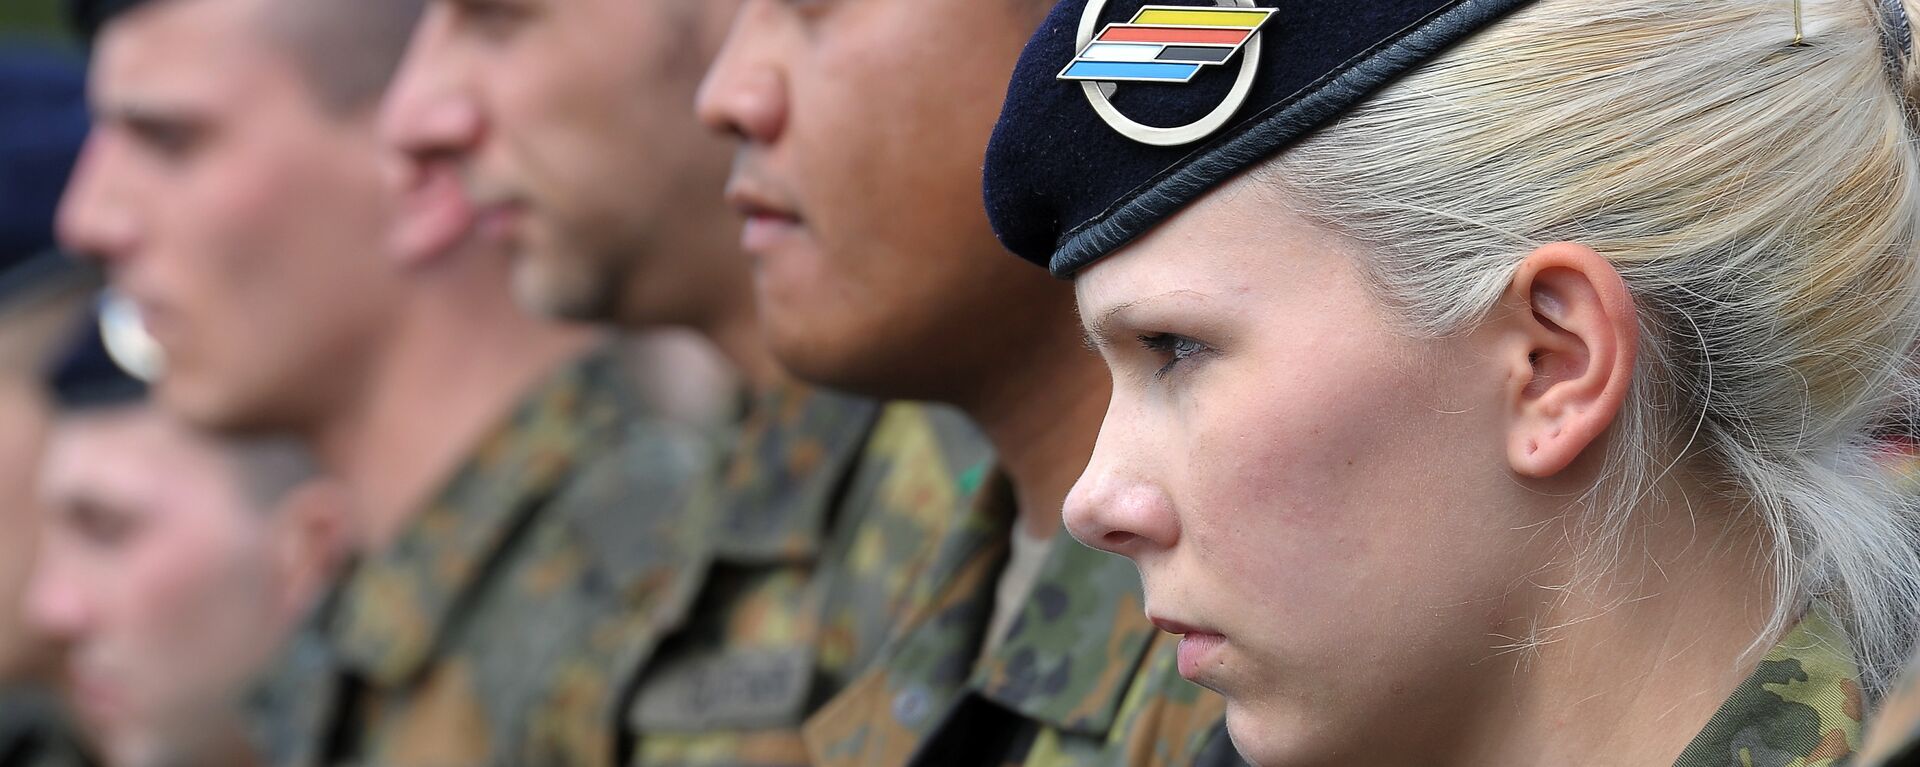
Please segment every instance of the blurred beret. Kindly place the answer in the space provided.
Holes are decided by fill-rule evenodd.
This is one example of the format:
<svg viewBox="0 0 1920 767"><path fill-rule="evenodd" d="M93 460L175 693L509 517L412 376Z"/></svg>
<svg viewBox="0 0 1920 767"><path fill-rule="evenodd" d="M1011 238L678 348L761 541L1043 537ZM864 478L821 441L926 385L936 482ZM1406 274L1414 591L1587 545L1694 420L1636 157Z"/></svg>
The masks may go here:
<svg viewBox="0 0 1920 767"><path fill-rule="evenodd" d="M78 34L84 39L92 40L106 24L119 14L143 4L148 0L69 0L69 18Z"/></svg>
<svg viewBox="0 0 1920 767"><path fill-rule="evenodd" d="M1064 278L1133 241L1222 183L1277 154L1298 139L1335 119L1387 84L1487 25L1528 4L1527 0L1161 0L1065 0L1056 5L1021 56L988 151L985 172L985 201L996 232L1010 251Z"/></svg>
<svg viewBox="0 0 1920 767"><path fill-rule="evenodd" d="M59 199L89 129L84 92L84 66L77 54L53 47L26 46L0 48L0 180L0 272L20 261L37 256L53 246L53 222Z"/></svg>
<svg viewBox="0 0 1920 767"><path fill-rule="evenodd" d="M74 260L59 252L50 250L27 258L12 260L0 265L0 314L17 305L24 305L41 296L65 289L79 289L97 285L100 278L98 269Z"/></svg>
<svg viewBox="0 0 1920 767"><path fill-rule="evenodd" d="M75 330L70 341L46 375L46 387L61 411L74 411L105 408L135 403L143 400L147 393L147 386L117 364L108 349L97 309L87 312Z"/></svg>

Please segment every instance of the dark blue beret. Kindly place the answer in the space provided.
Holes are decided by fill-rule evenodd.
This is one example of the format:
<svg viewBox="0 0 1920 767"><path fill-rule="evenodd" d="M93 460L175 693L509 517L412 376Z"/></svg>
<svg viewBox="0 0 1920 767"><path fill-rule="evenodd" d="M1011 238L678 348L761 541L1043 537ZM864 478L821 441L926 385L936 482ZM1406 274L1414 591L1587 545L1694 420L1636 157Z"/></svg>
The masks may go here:
<svg viewBox="0 0 1920 767"><path fill-rule="evenodd" d="M111 407L139 402L147 395L147 386L116 363L108 350L97 310L87 312L75 329L67 346L48 372L46 380L47 388L61 411L73 411Z"/></svg>
<svg viewBox="0 0 1920 767"><path fill-rule="evenodd" d="M53 243L53 224L56 207L88 129L83 63L75 53L51 47L23 46L0 49L0 180L0 261L0 271L49 249Z"/></svg>
<svg viewBox="0 0 1920 767"><path fill-rule="evenodd" d="M1141 236L1219 185L1343 114L1388 83L1531 0L1175 0L1064 0L1053 9L1020 58L986 158L985 201L996 232L1008 250L1065 278Z"/></svg>
<svg viewBox="0 0 1920 767"><path fill-rule="evenodd" d="M19 302L28 302L46 293L70 286L79 289L99 282L98 268L75 260L60 252L50 250L28 258L10 260L0 266L0 311L4 311Z"/></svg>

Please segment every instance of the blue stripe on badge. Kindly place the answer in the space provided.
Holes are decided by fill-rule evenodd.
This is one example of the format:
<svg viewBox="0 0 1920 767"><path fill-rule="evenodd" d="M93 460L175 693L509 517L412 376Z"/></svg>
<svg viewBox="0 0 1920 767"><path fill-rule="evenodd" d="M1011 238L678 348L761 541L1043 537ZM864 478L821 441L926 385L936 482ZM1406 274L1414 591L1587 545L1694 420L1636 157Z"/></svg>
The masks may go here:
<svg viewBox="0 0 1920 767"><path fill-rule="evenodd" d="M1173 82L1186 82L1195 76L1202 66L1198 64L1180 63L1076 61L1060 77L1068 79L1156 81Z"/></svg>

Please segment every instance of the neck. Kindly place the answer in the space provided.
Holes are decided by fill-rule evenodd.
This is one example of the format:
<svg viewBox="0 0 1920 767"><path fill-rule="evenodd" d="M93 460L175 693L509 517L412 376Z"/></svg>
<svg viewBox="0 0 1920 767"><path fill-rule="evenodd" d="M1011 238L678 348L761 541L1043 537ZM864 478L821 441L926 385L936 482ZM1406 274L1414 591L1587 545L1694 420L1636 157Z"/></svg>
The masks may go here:
<svg viewBox="0 0 1920 767"><path fill-rule="evenodd" d="M1695 506L1654 509L1647 523L1621 544L1627 560L1641 563L1608 579L1621 586L1600 597L1580 588L1538 595L1547 608L1534 624L1561 627L1545 638L1552 641L1513 660L1510 673L1495 675L1498 705L1469 707L1481 711L1507 710L1505 716L1483 717L1483 728L1467 732L1458 764L1583 764L1595 754L1607 754L1609 764L1671 764L1750 673L1777 637L1762 637L1770 613L1768 599L1756 596L1755 585L1772 583L1762 555L1766 547L1758 531L1715 527L1705 520L1732 520L1738 510ZM1550 582L1580 583L1575 572Z"/></svg>
<svg viewBox="0 0 1920 767"><path fill-rule="evenodd" d="M713 343L734 367L743 382L755 392L765 392L787 380L786 374L774 358L761 330L751 294L723 310L715 312L714 316L697 327L696 331Z"/></svg>
<svg viewBox="0 0 1920 767"><path fill-rule="evenodd" d="M1053 344L1035 343L1036 353L1016 358L996 373L975 401L960 404L989 438L1013 486L1020 523L1031 536L1050 537L1061 528L1061 510L1068 493L1088 465L1110 397L1111 385L1107 370L1099 358L1087 351L1077 339Z"/></svg>
<svg viewBox="0 0 1920 767"><path fill-rule="evenodd" d="M321 463L355 492L357 540L371 551L386 547L403 531L470 452L534 385L591 347L596 338L588 331L545 323L516 311L501 281L501 290L448 291L447 295L417 295L401 315L357 394L314 429L313 441Z"/></svg>

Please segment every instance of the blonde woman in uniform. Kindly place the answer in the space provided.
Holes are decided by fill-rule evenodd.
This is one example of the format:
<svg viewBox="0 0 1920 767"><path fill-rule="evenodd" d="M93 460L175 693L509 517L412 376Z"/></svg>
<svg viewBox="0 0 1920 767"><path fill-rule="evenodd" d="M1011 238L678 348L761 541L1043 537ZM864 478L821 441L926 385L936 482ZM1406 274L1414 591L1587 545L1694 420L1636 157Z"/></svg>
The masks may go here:
<svg viewBox="0 0 1920 767"><path fill-rule="evenodd" d="M1068 527L1084 543L1134 559L1145 582L1147 614L1181 641L1182 675L1226 696L1234 744L1256 765L1823 765L1858 748L1860 723L1911 649L1920 589L1915 510L1873 466L1870 428L1903 391L1916 325L1916 235L1920 235L1920 158L1915 149L1911 7L1894 0L1416 0L1177 3L1191 10L1069 0L1029 44L988 159L987 203L1013 252L1075 280L1085 329L1113 372L1114 396L1094 458L1066 504ZM1230 56L1191 51L1176 47L1203 37Z"/></svg>

